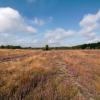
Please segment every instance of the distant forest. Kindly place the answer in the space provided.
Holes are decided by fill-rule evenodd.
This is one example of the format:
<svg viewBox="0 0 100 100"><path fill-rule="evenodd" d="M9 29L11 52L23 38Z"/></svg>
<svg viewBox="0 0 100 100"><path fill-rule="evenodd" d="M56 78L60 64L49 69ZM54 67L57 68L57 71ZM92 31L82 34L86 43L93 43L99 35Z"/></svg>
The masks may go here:
<svg viewBox="0 0 100 100"><path fill-rule="evenodd" d="M100 42L96 43L92 43L79 45L74 46L70 47L65 46L67 47L49 47L49 45L47 45L44 47L39 48L33 47L23 47L19 46L7 45L1 45L0 48L3 49L38 49L49 50L53 49L57 50L62 49L100 49Z"/></svg>

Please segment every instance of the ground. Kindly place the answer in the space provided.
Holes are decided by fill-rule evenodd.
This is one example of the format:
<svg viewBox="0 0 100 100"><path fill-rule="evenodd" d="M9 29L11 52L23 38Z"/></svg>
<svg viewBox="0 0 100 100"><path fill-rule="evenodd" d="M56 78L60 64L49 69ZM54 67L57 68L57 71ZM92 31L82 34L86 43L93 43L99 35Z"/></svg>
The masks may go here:
<svg viewBox="0 0 100 100"><path fill-rule="evenodd" d="M38 50L14 50L8 49L10 50L4 49L0 49L0 100L100 100L100 50L52 50L48 51Z"/></svg>

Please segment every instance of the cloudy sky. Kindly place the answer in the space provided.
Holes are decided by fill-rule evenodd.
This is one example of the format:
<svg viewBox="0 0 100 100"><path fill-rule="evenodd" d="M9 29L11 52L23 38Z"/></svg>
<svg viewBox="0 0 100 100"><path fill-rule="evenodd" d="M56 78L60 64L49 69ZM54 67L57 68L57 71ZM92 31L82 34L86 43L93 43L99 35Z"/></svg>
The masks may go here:
<svg viewBox="0 0 100 100"><path fill-rule="evenodd" d="M47 44L51 46L69 46L86 43L92 42L96 42L100 40L100 0L0 0L0 45L7 45L9 44L14 45L29 46L36 47L43 46Z"/></svg>

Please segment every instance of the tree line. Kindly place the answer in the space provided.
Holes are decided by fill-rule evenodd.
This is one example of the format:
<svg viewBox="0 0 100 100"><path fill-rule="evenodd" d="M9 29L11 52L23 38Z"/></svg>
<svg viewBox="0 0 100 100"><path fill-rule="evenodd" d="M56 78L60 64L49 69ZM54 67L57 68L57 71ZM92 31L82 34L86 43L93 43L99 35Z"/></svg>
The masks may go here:
<svg viewBox="0 0 100 100"><path fill-rule="evenodd" d="M34 48L36 47L23 47L19 46L7 45L1 45L0 48L3 49L37 49L50 50L54 49L57 50L64 49L62 50L67 49L100 49L100 42L96 43L92 43L79 45L74 46L70 47L65 46L63 47L49 47L49 45L45 45L45 47L40 47Z"/></svg>

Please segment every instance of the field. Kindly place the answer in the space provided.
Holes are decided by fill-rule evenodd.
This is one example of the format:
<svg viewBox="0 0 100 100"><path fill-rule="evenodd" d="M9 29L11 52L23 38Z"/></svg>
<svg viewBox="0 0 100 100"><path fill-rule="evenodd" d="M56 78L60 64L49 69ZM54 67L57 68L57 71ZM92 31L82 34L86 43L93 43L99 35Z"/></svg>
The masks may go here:
<svg viewBox="0 0 100 100"><path fill-rule="evenodd" d="M14 50L8 49L10 50L4 49L0 49L0 100L100 100L100 50L52 50L48 51L38 50Z"/></svg>

